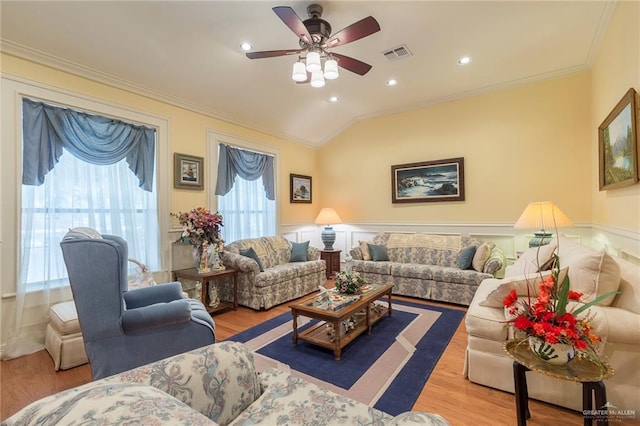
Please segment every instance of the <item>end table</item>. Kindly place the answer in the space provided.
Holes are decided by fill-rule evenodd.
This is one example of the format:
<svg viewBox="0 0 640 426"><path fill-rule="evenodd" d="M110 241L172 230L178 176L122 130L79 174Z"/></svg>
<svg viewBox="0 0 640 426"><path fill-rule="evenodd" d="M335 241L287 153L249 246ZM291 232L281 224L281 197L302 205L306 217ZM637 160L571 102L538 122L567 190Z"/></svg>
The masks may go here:
<svg viewBox="0 0 640 426"><path fill-rule="evenodd" d="M227 308L231 308L235 311L238 307L237 288L237 278L238 270L230 268L222 270L213 270L207 273L198 273L197 268L186 268L188 269L174 270L172 272L173 280L177 282L180 278L193 280L201 284L201 300L208 313L212 314ZM215 308L209 305L210 301L207 283L212 282L215 286L215 281L231 276L233 281L233 301L221 301Z"/></svg>
<svg viewBox="0 0 640 426"><path fill-rule="evenodd" d="M526 378L526 371L534 371L554 378L582 383L583 389L583 411L587 412L598 411L607 403L604 380L612 376L614 372L607 363L602 362L603 368L591 359L577 357L565 365L556 365L545 362L532 352L529 347L528 340L508 340L503 346L508 355L513 359L514 383L518 426L525 426L530 414L528 407L528 392ZM597 417L597 424L608 424L608 416L600 414ZM592 425L594 416L584 415L584 425ZM595 409L592 405L595 397Z"/></svg>
<svg viewBox="0 0 640 426"><path fill-rule="evenodd" d="M326 263L326 278L329 279L333 277L336 274L340 272L340 256L341 250L321 250L321 260L324 260Z"/></svg>

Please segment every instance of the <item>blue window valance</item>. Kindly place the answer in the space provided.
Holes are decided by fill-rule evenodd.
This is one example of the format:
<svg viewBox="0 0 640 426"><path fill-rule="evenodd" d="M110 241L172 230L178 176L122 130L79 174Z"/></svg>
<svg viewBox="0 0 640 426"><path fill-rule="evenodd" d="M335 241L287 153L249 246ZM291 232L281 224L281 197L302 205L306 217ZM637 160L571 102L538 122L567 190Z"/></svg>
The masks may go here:
<svg viewBox="0 0 640 426"><path fill-rule="evenodd" d="M263 180L263 184L267 199L271 200L275 200L274 168L274 158L270 155L234 148L224 144L219 144L218 172L215 195L225 195L232 189L236 176L251 181L257 180L261 176Z"/></svg>
<svg viewBox="0 0 640 426"><path fill-rule="evenodd" d="M22 184L39 186L44 183L45 175L53 169L65 149L78 158L95 165L115 164L125 157L131 171L138 177L141 189L152 192L155 160L155 129L124 122L116 119L93 115L24 98L23 103L23 171Z"/></svg>

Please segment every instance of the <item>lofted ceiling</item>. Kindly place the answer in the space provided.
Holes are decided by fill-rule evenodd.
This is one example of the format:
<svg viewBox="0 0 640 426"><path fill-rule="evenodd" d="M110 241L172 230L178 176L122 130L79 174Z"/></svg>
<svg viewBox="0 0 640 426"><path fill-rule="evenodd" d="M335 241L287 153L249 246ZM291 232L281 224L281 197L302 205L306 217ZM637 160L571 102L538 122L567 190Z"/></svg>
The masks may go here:
<svg viewBox="0 0 640 426"><path fill-rule="evenodd" d="M319 147L361 119L425 106L516 85L552 78L589 69L615 4L610 1L322 1L323 17L337 31L371 14L379 23L382 31L333 50L355 58L374 66L364 77L341 69L339 78L317 89L290 79L295 56L249 60L239 46L247 40L258 50L298 49L298 39L271 10L274 6L291 6L302 20L307 18L306 7L314 1L32 1L1 1L1 50L169 102L228 121L301 143ZM390 62L382 53L405 44L412 55ZM469 65L458 65L457 60L466 54L473 59ZM386 80L397 79L398 86L387 87ZM332 95L340 98L335 104L328 101Z"/></svg>

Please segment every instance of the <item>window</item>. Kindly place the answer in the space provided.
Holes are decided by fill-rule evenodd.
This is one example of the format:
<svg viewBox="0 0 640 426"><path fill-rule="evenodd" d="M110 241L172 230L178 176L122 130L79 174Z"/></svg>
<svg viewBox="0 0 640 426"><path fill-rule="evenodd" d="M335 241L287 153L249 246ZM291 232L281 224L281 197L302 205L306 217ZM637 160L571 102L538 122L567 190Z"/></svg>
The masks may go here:
<svg viewBox="0 0 640 426"><path fill-rule="evenodd" d="M249 181L237 176L231 190L225 196L218 196L218 210L224 217L223 237L226 242L232 242L240 239L261 237L262 236L276 235L276 209L274 200L268 200L265 194L262 178L253 181Z"/></svg>

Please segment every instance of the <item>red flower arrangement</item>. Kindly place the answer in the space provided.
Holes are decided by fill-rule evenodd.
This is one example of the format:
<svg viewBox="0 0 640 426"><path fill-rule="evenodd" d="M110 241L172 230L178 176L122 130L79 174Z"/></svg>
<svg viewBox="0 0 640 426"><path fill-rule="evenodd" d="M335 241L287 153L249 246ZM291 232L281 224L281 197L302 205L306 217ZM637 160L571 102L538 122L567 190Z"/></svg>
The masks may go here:
<svg viewBox="0 0 640 426"><path fill-rule="evenodd" d="M581 319L576 316L608 297L618 292L611 292L600 296L586 304L575 304L572 310L567 309L569 300L579 302L583 294L570 290L570 283L568 275L564 275L564 279L560 283L559 257L554 254L555 266L550 275L542 279L537 297L534 301L529 293L526 299L519 300L516 290L512 290L503 300L504 305L511 318L508 322L513 324L516 329L521 330L528 336L540 338L549 344L567 344L597 360L596 347L602 339L593 333L593 327L590 321L594 318L590 313Z"/></svg>

